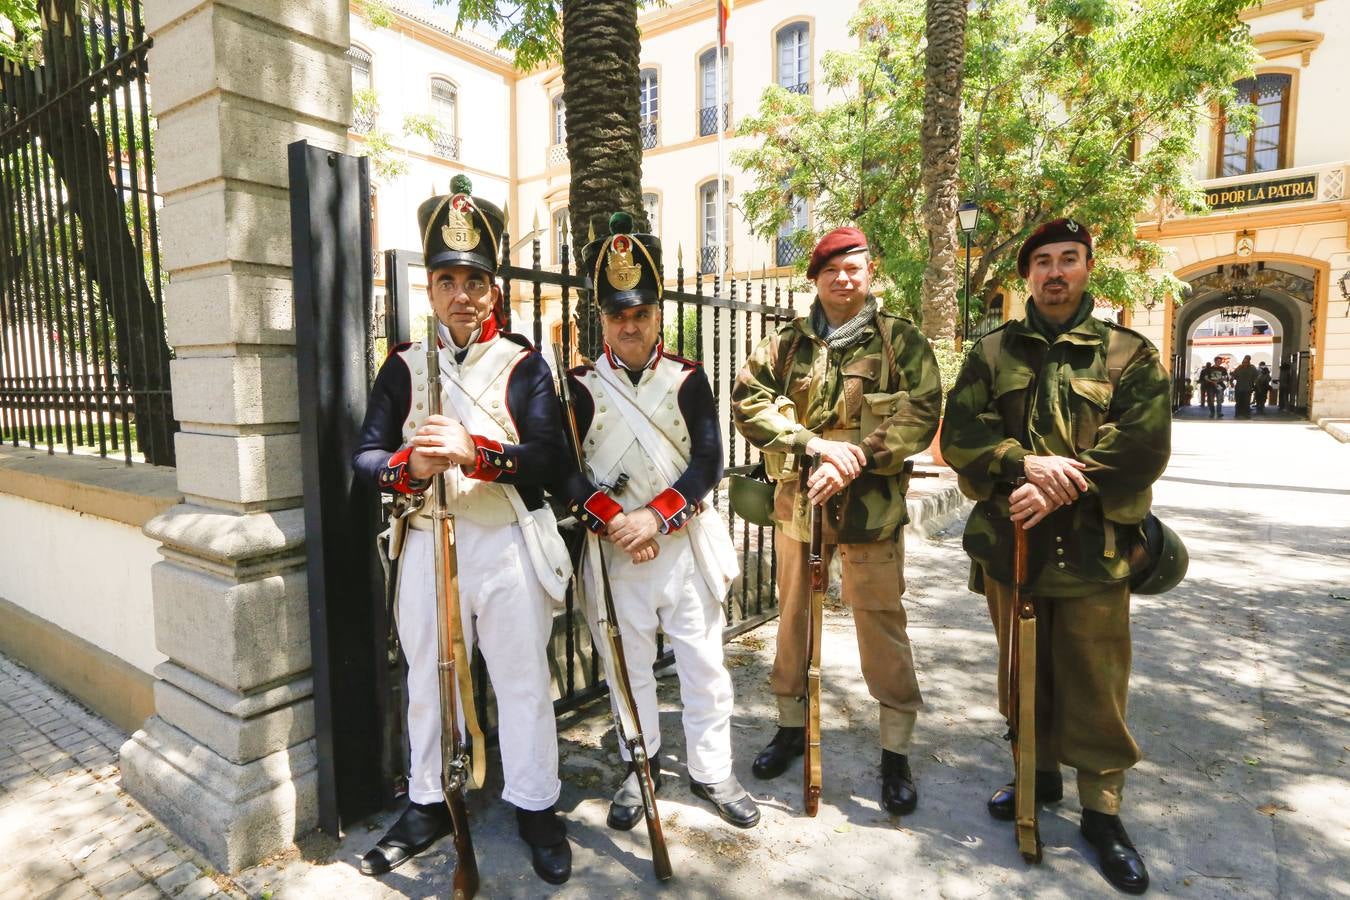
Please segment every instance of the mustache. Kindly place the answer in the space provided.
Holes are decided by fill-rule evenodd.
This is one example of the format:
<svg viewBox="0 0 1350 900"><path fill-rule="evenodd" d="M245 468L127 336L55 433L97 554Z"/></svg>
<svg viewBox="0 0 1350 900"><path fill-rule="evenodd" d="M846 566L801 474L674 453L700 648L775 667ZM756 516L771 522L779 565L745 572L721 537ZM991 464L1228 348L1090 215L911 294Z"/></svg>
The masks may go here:
<svg viewBox="0 0 1350 900"><path fill-rule="evenodd" d="M1060 278L1055 278L1049 280L1044 283L1044 287L1060 286L1067 289L1068 285L1064 279Z"/></svg>

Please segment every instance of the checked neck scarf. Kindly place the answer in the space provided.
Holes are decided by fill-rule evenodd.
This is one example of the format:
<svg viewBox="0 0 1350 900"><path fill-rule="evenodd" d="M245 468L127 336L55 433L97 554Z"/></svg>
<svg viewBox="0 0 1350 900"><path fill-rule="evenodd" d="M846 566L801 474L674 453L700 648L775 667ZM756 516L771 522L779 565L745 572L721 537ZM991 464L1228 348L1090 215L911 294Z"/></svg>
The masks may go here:
<svg viewBox="0 0 1350 900"><path fill-rule="evenodd" d="M825 341L829 350L844 350L863 342L867 339L866 330L874 322L877 311L877 302L874 296L869 294L863 307L858 314L838 327L831 330L820 302L818 298L812 305L810 319L813 331Z"/></svg>

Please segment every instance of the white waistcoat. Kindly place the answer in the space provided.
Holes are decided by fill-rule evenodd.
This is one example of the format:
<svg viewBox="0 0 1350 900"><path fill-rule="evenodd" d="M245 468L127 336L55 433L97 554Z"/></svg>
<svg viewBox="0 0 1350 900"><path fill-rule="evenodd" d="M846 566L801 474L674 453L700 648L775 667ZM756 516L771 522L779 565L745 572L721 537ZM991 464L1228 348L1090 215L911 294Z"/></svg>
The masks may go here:
<svg viewBox="0 0 1350 900"><path fill-rule="evenodd" d="M442 347L439 352L442 375L442 415L454 419L458 407L466 412L464 426L472 434L511 444L520 443L507 403L507 387L511 372L526 356L528 351L509 340L496 337L486 342L471 345L463 363L457 364L450 350ZM517 515L501 484L466 477L458 466L452 466L446 473L447 501L454 514L484 525L502 525L517 522ZM399 353L411 373L412 395L408 417L403 426L404 441L408 444L429 413L427 394L427 353L420 341ZM429 507L424 505L418 515L429 516Z"/></svg>

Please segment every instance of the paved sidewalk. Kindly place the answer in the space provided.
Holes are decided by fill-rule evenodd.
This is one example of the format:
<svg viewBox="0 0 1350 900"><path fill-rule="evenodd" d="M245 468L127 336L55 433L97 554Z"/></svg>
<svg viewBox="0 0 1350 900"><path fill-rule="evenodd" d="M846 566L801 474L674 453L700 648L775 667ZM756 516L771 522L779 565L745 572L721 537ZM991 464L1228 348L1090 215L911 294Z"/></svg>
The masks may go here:
<svg viewBox="0 0 1350 900"><path fill-rule="evenodd" d="M224 891L227 882L214 880L206 862L184 846L118 787L117 753L128 735L98 718L30 672L0 654L0 900L36 900L42 898L127 897L136 900L171 897L181 900L245 895L241 890Z"/></svg>

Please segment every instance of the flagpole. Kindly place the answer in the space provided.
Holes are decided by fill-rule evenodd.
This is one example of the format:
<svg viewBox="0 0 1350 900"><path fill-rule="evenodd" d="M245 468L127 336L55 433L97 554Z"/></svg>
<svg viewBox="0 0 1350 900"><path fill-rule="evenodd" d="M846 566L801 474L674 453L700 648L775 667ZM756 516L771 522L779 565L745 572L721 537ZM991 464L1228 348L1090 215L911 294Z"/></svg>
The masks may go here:
<svg viewBox="0 0 1350 900"><path fill-rule="evenodd" d="M724 170L724 140L726 103L725 103L723 66L725 51L725 30L729 18L723 8L724 0L719 0L717 20L718 30L718 45L715 56L716 107L718 179L717 184L717 219L715 226L718 259L716 271L724 276L729 265L726 229L727 213Z"/></svg>

